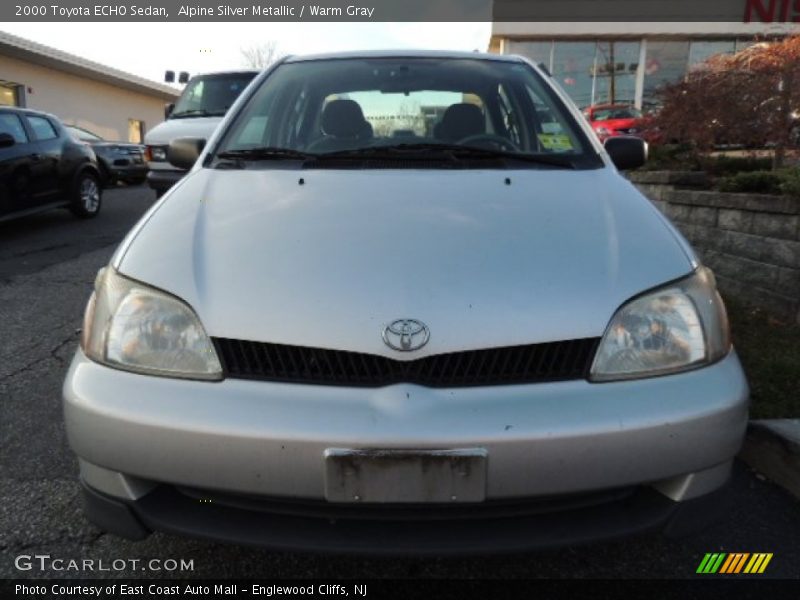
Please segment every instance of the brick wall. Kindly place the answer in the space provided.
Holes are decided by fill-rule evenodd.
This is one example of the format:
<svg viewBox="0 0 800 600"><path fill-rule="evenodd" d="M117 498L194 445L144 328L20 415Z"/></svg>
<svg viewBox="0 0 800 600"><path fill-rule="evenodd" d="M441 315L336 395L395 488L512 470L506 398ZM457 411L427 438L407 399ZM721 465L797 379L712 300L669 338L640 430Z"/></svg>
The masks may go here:
<svg viewBox="0 0 800 600"><path fill-rule="evenodd" d="M800 322L800 200L780 196L722 193L697 189L706 185L702 174L633 173L630 178L644 194L649 197L660 210L670 218L692 244L705 264L713 269L723 293L767 310L780 317Z"/></svg>

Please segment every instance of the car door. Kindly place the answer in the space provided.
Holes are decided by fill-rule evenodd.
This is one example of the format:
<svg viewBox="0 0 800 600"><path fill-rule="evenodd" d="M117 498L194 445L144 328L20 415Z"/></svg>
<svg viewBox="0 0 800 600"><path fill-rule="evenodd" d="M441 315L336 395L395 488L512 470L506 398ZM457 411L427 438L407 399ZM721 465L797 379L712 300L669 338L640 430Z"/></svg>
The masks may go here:
<svg viewBox="0 0 800 600"><path fill-rule="evenodd" d="M37 206L54 201L61 193L59 185L59 163L61 157L63 142L59 135L58 130L48 118L38 115L26 115L29 126L33 133L36 141L38 158L34 164L35 181L33 186L34 194L34 202Z"/></svg>
<svg viewBox="0 0 800 600"><path fill-rule="evenodd" d="M31 134L26 128L21 117L16 113L9 111L0 111L0 133L10 136L15 141L12 145L0 147L0 217L8 214L25 210L34 206L34 196L33 187L35 167L37 161L38 149L37 143L31 139Z"/></svg>

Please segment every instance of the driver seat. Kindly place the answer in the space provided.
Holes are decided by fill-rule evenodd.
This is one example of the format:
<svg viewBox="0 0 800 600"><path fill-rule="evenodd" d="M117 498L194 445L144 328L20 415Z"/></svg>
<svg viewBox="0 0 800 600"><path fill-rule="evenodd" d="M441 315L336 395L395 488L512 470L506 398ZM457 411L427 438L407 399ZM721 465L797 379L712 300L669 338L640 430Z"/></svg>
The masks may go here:
<svg viewBox="0 0 800 600"><path fill-rule="evenodd" d="M458 103L448 107L444 113L441 120L434 128L434 137L439 140L452 143L467 137L486 133L484 114L480 107L469 103Z"/></svg>

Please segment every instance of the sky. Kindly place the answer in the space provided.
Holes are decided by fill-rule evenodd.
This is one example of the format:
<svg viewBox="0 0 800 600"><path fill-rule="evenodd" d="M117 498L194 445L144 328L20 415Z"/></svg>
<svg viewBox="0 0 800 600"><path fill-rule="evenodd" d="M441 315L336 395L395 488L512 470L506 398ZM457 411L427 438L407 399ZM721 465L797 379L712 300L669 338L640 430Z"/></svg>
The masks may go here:
<svg viewBox="0 0 800 600"><path fill-rule="evenodd" d="M487 51L491 29L491 23L207 23L203 22L139 23L0 23L0 30L80 56L158 82L163 82L164 70L187 71L191 74L237 68L246 66L241 53L242 48L274 41L279 54L310 54L322 52L373 49L429 49L479 51Z"/></svg>

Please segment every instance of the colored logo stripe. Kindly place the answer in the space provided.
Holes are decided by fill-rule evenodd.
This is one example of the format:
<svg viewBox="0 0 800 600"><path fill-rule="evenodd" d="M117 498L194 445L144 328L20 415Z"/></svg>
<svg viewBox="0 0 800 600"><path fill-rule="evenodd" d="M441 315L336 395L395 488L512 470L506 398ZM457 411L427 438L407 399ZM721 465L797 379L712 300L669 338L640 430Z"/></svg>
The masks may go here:
<svg viewBox="0 0 800 600"><path fill-rule="evenodd" d="M695 573L710 574L737 574L741 573L752 574L757 574L764 573L767 566L773 557L773 553L706 553L703 559L697 569Z"/></svg>

